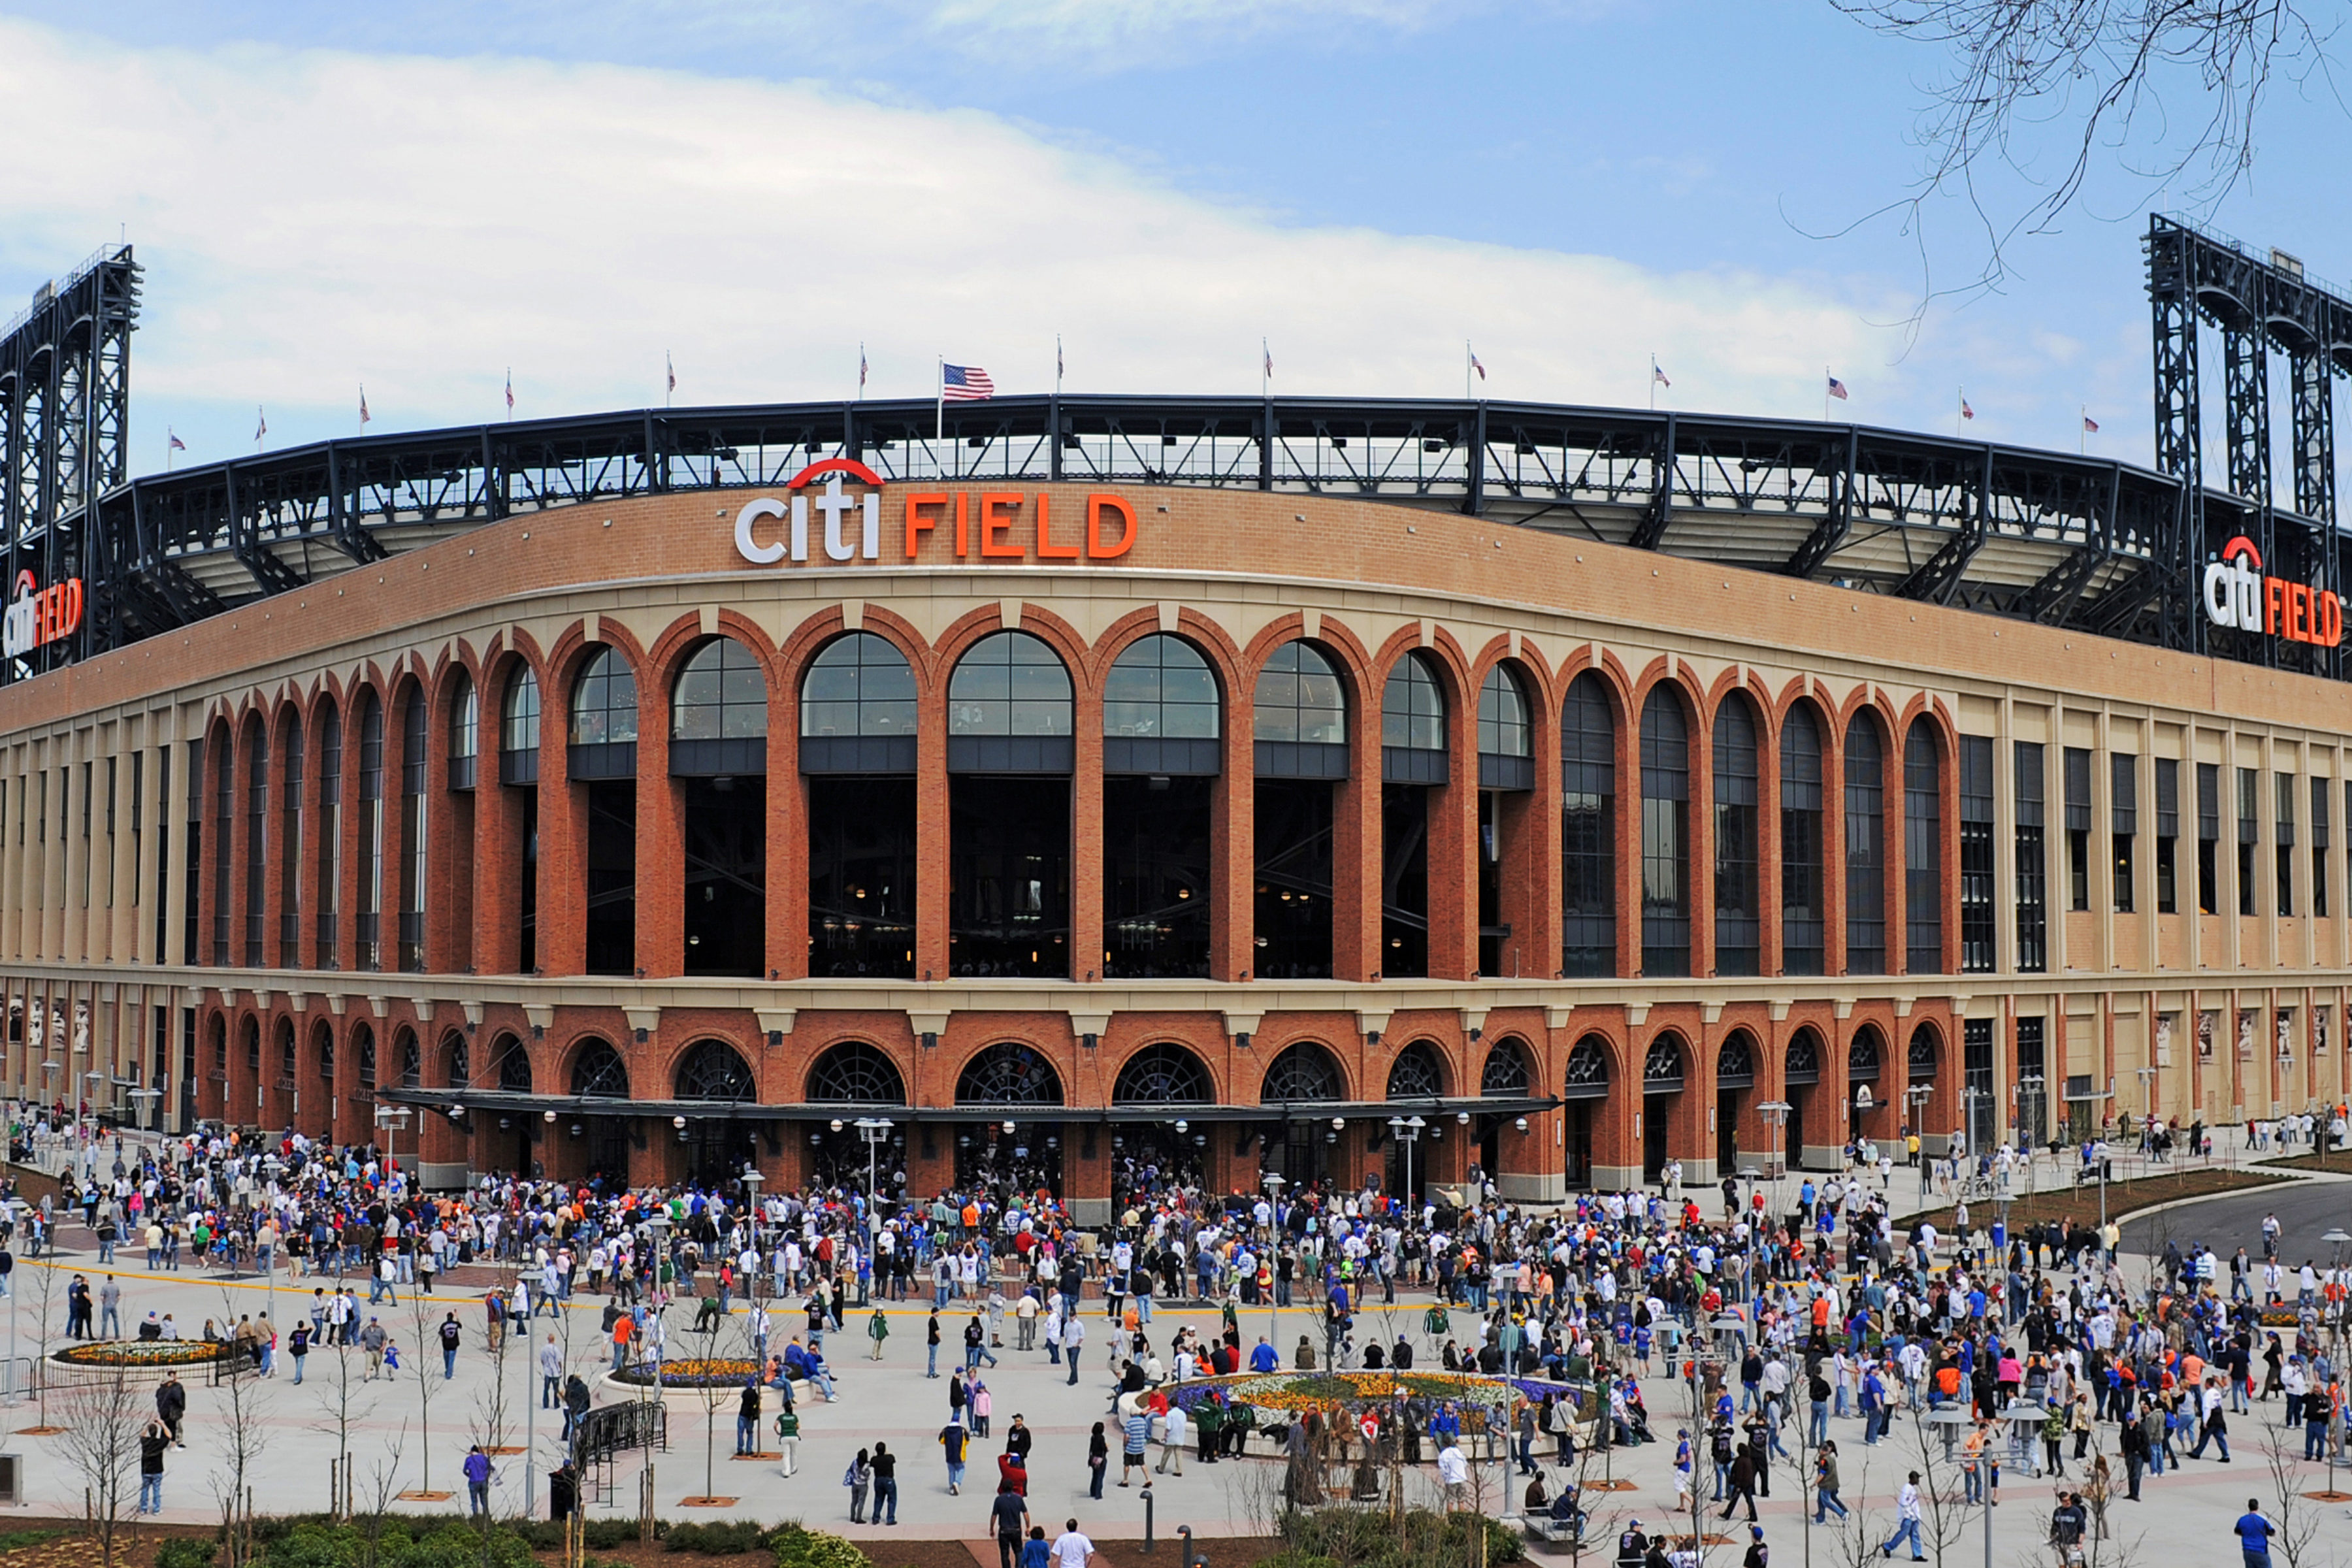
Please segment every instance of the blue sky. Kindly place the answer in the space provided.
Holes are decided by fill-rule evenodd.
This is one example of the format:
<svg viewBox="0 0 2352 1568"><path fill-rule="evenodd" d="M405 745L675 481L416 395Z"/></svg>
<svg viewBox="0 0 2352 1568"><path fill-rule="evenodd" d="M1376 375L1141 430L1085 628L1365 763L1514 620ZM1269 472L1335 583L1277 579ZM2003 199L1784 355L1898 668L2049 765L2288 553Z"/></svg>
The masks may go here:
<svg viewBox="0 0 2352 1568"><path fill-rule="evenodd" d="M847 395L863 342L879 395L927 395L935 353L986 364L1008 392L1050 385L1053 334L1063 333L1073 390L1254 391L1258 338L1272 342L1278 393L1460 394L1468 337L1497 396L1639 403L1656 352L1683 408L1818 416L1825 363L1854 390L1844 416L1948 431L1965 384L1978 436L2070 447L2087 404L2109 456L2148 461L2148 371L2138 239L2149 206L2198 201L2150 176L2161 138L2106 151L2061 232L2016 241L2000 293L1934 302L1910 329L1923 287L1921 244L1894 213L1920 164L1915 117L1939 57L1861 29L1823 1L1544 0L888 0L876 4L383 4L373 6L0 4L0 302L19 299L125 226L148 268L148 309L133 357L136 468L161 468L167 425L203 459L252 451L256 407L268 407L271 446L352 432L363 382L378 431L499 417L508 366L525 416L657 403L665 353L677 362L680 402ZM2318 274L2352 274L2338 150L2348 121L2324 80L2281 86L2250 177L2198 213L2230 234L2298 252ZM1939 283L1970 276L1983 254L1965 212L1948 202L1929 209L1925 249ZM2028 173L1996 182L1997 201L2027 201L2058 145L2027 143ZM2194 83L2170 82L2170 124L2197 110Z"/></svg>

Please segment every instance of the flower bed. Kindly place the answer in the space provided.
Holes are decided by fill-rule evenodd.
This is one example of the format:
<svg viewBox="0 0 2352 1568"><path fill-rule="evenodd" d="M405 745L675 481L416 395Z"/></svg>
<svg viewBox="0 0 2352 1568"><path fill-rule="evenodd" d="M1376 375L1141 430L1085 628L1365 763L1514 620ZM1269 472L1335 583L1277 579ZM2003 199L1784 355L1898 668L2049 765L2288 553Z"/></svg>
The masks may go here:
<svg viewBox="0 0 2352 1568"><path fill-rule="evenodd" d="M87 1368L129 1367L142 1371L206 1365L224 1357L233 1347L226 1344L202 1341L140 1341L83 1342L52 1352L50 1359L60 1363Z"/></svg>
<svg viewBox="0 0 2352 1568"><path fill-rule="evenodd" d="M761 1375L761 1363L743 1358L682 1358L664 1361L661 1364L661 1386L666 1389L705 1389L714 1387L737 1387ZM651 1368L634 1364L608 1376L611 1383L639 1387L648 1386L652 1383Z"/></svg>
<svg viewBox="0 0 2352 1568"><path fill-rule="evenodd" d="M1484 1431L1489 1420L1505 1426L1520 1403L1541 1400L1547 1394L1567 1400L1583 1420L1586 1392L1570 1384L1537 1379L1437 1372L1340 1372L1242 1373L1196 1380L1171 1387L1170 1402L1190 1411L1216 1393L1229 1401L1284 1418L1318 1410L1326 1415L1352 1414L1402 1399L1418 1401L1432 1410L1449 1400L1458 1406L1465 1431Z"/></svg>

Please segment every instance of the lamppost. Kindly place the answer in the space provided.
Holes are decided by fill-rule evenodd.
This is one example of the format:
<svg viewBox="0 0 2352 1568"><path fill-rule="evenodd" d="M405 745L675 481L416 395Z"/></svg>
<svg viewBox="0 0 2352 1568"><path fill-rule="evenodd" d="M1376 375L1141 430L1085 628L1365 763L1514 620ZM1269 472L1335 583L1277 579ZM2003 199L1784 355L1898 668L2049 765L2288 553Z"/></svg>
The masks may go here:
<svg viewBox="0 0 2352 1568"><path fill-rule="evenodd" d="M18 1350L16 1293L12 1285L9 1294L9 1369L6 1390L7 1403L12 1405L19 1402L20 1393L14 1379ZM12 1197L6 1200L7 1212L11 1224L11 1240L21 1233L30 1205L21 1197Z"/></svg>
<svg viewBox="0 0 2352 1568"><path fill-rule="evenodd" d="M1917 1168L1920 1192L1924 1194L1929 1191L1928 1173L1932 1163L1927 1154L1923 1120L1927 1105L1933 1097L1933 1086L1924 1083L1913 1083L1906 1088L1906 1098L1908 1122L1913 1135L1918 1138L1921 1145Z"/></svg>
<svg viewBox="0 0 2352 1568"><path fill-rule="evenodd" d="M1760 1173L1752 1165L1741 1169L1738 1173L1747 1185L1749 1201L1748 1205L1748 1293L1751 1300L1759 1289L1757 1279L1757 1254L1759 1249L1760 1223L1755 1216L1753 1199L1756 1184Z"/></svg>
<svg viewBox="0 0 2352 1568"><path fill-rule="evenodd" d="M2283 1041L2278 1049L2276 1057L2280 1075L2278 1091L2274 1098L2273 1120L2274 1129L2283 1117L2284 1109L2292 1103L2292 1086L2291 1078L2294 1062L2292 1047Z"/></svg>
<svg viewBox="0 0 2352 1568"><path fill-rule="evenodd" d="M1757 1112L1772 1131L1772 1157L1769 1173L1774 1190L1770 1205L1777 1210L1779 1204L1779 1186L1785 1170L1785 1152L1782 1146L1783 1131L1794 1109L1790 1102L1776 1100L1761 1102L1756 1108Z"/></svg>
<svg viewBox="0 0 2352 1568"><path fill-rule="evenodd" d="M161 1128L148 1125L151 1121L156 1120L153 1108L154 1102L160 1100L163 1092L161 1089L152 1087L135 1087L127 1090L129 1097L142 1103L139 1111L142 1131L159 1131Z"/></svg>
<svg viewBox="0 0 2352 1568"><path fill-rule="evenodd" d="M384 1164L385 1168L384 1188L388 1195L391 1190L392 1178L396 1169L394 1135L400 1127L405 1125L412 1113L407 1106L378 1104L373 1110L373 1120L375 1125L385 1130L386 1137Z"/></svg>
<svg viewBox="0 0 2352 1568"><path fill-rule="evenodd" d="M1413 1204L1412 1163L1414 1149L1427 1124L1423 1118L1417 1114L1407 1118L1392 1117L1387 1121L1392 1137L1402 1145L1404 1152L1404 1181L1401 1196L1410 1211Z"/></svg>
<svg viewBox="0 0 2352 1568"><path fill-rule="evenodd" d="M1275 1220L1274 1230L1278 1234L1282 1226L1279 1209L1280 1191L1286 1184L1286 1178L1276 1172L1262 1172L1261 1184L1267 1190L1269 1209L1273 1212ZM1278 1310L1276 1294L1270 1293L1268 1298L1269 1318L1269 1343L1278 1343Z"/></svg>
<svg viewBox="0 0 2352 1568"><path fill-rule="evenodd" d="M48 1059L41 1063L47 1088L47 1097L52 1104L58 1103L57 1083L58 1075L63 1069L64 1064L61 1060ZM61 1134L53 1134L53 1137L61 1137ZM59 1169L63 1168L62 1159Z"/></svg>
<svg viewBox="0 0 2352 1568"><path fill-rule="evenodd" d="M2336 1352L2335 1359L2340 1366L2344 1305L2342 1300L2344 1252L2347 1244L2352 1244L2352 1237L2339 1225L2320 1237L2332 1247L2331 1283L2340 1298L2331 1304L2330 1329L2331 1346ZM2338 1491L2334 1479L2338 1445L2335 1434L2330 1433L2326 1445L2329 1466L2327 1487L2325 1492L2316 1495L2323 1500L2336 1501L2346 1500L2347 1494ZM2331 1423L2343 1419L2341 1411L2330 1410L2329 1418Z"/></svg>
<svg viewBox="0 0 2352 1568"><path fill-rule="evenodd" d="M285 1168L284 1160L274 1151L264 1157L263 1167L266 1181L265 1193L268 1205L268 1213L264 1224L274 1225L277 1212L276 1196L279 1179ZM269 1249L265 1264L265 1310L274 1332L276 1328L274 1290L275 1246ZM420 1364L419 1376L425 1375ZM371 1283L372 1295L375 1287Z"/></svg>
<svg viewBox="0 0 2352 1568"><path fill-rule="evenodd" d="M2153 1084L2158 1075L2158 1069L2153 1064L2142 1066L2135 1070L2142 1084L2144 1110L2143 1132L2143 1143L2147 1153L2151 1159L2154 1153L2153 1131Z"/></svg>
<svg viewBox="0 0 2352 1568"><path fill-rule="evenodd" d="M764 1260L760 1240L760 1191L764 1180L763 1174L755 1164L747 1164L740 1179L746 1192L745 1201L751 1249L755 1262L746 1304L754 1314L761 1310L759 1303L757 1281L760 1268Z"/></svg>
<svg viewBox="0 0 2352 1568"><path fill-rule="evenodd" d="M2022 1146L2029 1161L2029 1193L2038 1191L2038 1148L2043 1118L2039 1110L2046 1080L2041 1073L2025 1073L2019 1077L2013 1088L2019 1108L2019 1142ZM2029 1105L2033 1108L2031 1115L2026 1111Z"/></svg>

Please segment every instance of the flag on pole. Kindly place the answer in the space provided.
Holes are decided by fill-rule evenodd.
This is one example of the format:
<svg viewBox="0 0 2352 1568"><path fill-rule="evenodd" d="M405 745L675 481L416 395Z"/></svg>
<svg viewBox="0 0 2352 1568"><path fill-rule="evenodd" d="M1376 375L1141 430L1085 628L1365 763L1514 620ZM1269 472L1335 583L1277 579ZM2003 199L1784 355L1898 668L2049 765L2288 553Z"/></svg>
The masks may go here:
<svg viewBox="0 0 2352 1568"><path fill-rule="evenodd" d="M1959 412L1963 419L1971 420L1975 417L1973 410L1963 394L1960 399Z"/></svg>
<svg viewBox="0 0 2352 1568"><path fill-rule="evenodd" d="M858 380L857 384L861 394L866 385L868 378L868 363L866 352L861 342L859 353Z"/></svg>
<svg viewBox="0 0 2352 1568"><path fill-rule="evenodd" d="M2083 430L2086 433L2098 433L2100 427L2096 421L2086 415L2082 417Z"/></svg>
<svg viewBox="0 0 2352 1568"><path fill-rule="evenodd" d="M1653 363L1653 380L1654 384L1671 388L1672 384L1670 379L1658 364L1654 356Z"/></svg>
<svg viewBox="0 0 2352 1568"><path fill-rule="evenodd" d="M268 433L266 419L266 412L257 405L257 427L255 438L257 445L260 444Z"/></svg>
<svg viewBox="0 0 2352 1568"><path fill-rule="evenodd" d="M167 426L168 450L178 451L184 451L187 449L184 442L180 438Z"/></svg>
<svg viewBox="0 0 2352 1568"><path fill-rule="evenodd" d="M1262 375L1269 380L1274 373L1269 348L1265 340L1262 338Z"/></svg>
<svg viewBox="0 0 2352 1568"><path fill-rule="evenodd" d="M1056 340L1056 367L1055 372L1057 387L1065 374L1065 363L1061 338L1057 333Z"/></svg>
<svg viewBox="0 0 2352 1568"><path fill-rule="evenodd" d="M510 414L515 405L515 401L511 380L511 370L509 366L506 373L505 388L505 400L506 405Z"/></svg>
<svg viewBox="0 0 2352 1568"><path fill-rule="evenodd" d="M944 401L967 401L986 399L993 396L993 383L982 367L942 364L942 396Z"/></svg>
<svg viewBox="0 0 2352 1568"><path fill-rule="evenodd" d="M362 426L370 422L371 416L362 383L360 388L359 404L359 417Z"/></svg>
<svg viewBox="0 0 2352 1568"><path fill-rule="evenodd" d="M674 360L669 352L666 351L666 368L668 392L674 394L677 386L677 381L674 365Z"/></svg>
<svg viewBox="0 0 2352 1568"><path fill-rule="evenodd" d="M1470 368L1475 371L1481 381L1486 379L1486 371L1473 351L1469 354L1469 361Z"/></svg>
<svg viewBox="0 0 2352 1568"><path fill-rule="evenodd" d="M1849 400L1849 393L1844 384L1833 375L1830 375L1827 380L1827 395L1841 400Z"/></svg>

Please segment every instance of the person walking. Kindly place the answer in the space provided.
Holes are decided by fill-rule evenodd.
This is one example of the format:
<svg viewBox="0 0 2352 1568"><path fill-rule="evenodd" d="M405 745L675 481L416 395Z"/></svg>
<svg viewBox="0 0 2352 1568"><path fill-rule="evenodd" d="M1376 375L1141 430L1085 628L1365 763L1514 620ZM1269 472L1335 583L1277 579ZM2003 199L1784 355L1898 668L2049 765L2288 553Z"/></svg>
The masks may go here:
<svg viewBox="0 0 2352 1568"><path fill-rule="evenodd" d="M1000 1552L1000 1568L1018 1568L1023 1555L1023 1542L1029 1525L1025 1500L1008 1480L1000 1480L999 1488L991 1506L991 1522Z"/></svg>
<svg viewBox="0 0 2352 1568"><path fill-rule="evenodd" d="M448 1311L437 1331L445 1362L445 1380L454 1380L456 1361L462 1336L462 1329L454 1311Z"/></svg>
<svg viewBox="0 0 2352 1568"><path fill-rule="evenodd" d="M2270 1542L2277 1528L2261 1510L2259 1499L2250 1498L2246 1505L2247 1511L2237 1520L2232 1527L2241 1542L2243 1568L2271 1568Z"/></svg>
<svg viewBox="0 0 2352 1568"><path fill-rule="evenodd" d="M1129 1488L1131 1472L1140 1469L1146 1471L1146 1484L1149 1485L1148 1437L1150 1417L1148 1408L1141 1403L1139 1394L1135 1399L1123 1424L1122 1478L1118 1485L1122 1489Z"/></svg>
<svg viewBox="0 0 2352 1568"><path fill-rule="evenodd" d="M1840 1475L1834 1441L1824 1441L1818 1447L1815 1463L1816 1508L1813 1521L1816 1525L1825 1523L1825 1511L1833 1511L1842 1519L1848 1517L1848 1510L1840 1499Z"/></svg>
<svg viewBox="0 0 2352 1568"><path fill-rule="evenodd" d="M1053 1543L1051 1561L1054 1568L1087 1568L1096 1555L1096 1550L1091 1541L1078 1531L1076 1519L1066 1520L1065 1533Z"/></svg>
<svg viewBox="0 0 2352 1568"><path fill-rule="evenodd" d="M874 1447L871 1463L873 1478L876 1522L890 1526L897 1525L896 1510L898 1493L896 1473L897 1458L889 1452L885 1443L877 1441Z"/></svg>
<svg viewBox="0 0 2352 1568"><path fill-rule="evenodd" d="M747 1378L740 1395L736 1439L736 1456L749 1458L757 1457L757 1428L761 1412L761 1387L757 1374Z"/></svg>
<svg viewBox="0 0 2352 1568"><path fill-rule="evenodd" d="M470 1512L477 1515L487 1514L488 1508L488 1492L491 1472L490 1460L478 1443L472 1446L461 1467L468 1489Z"/></svg>
<svg viewBox="0 0 2352 1568"><path fill-rule="evenodd" d="M860 1447L845 1471L843 1483L851 1492L850 1521L855 1524L866 1523L866 1510L873 1476L869 1450Z"/></svg>
<svg viewBox="0 0 2352 1568"><path fill-rule="evenodd" d="M941 1337L941 1326L936 1306L930 1312L927 1327L928 1363L926 1376L934 1380L940 1375L937 1370L938 1353Z"/></svg>
<svg viewBox="0 0 2352 1568"><path fill-rule="evenodd" d="M564 1362L563 1352L551 1331L540 1350L538 1359L541 1383L541 1409L553 1410L561 1407Z"/></svg>
<svg viewBox="0 0 2352 1568"><path fill-rule="evenodd" d="M877 1306L872 1314L866 1331L870 1342L869 1360L878 1362L883 1360L885 1342L890 1332L886 1315L882 1309Z"/></svg>
<svg viewBox="0 0 2352 1568"><path fill-rule="evenodd" d="M1102 1498L1108 1453L1105 1422L1096 1421L1092 1426L1087 1463L1090 1473L1089 1494L1091 1499L1098 1500Z"/></svg>
<svg viewBox="0 0 2352 1568"><path fill-rule="evenodd" d="M288 1349L294 1364L293 1384L298 1386L303 1382L305 1363L310 1343L311 1328L307 1321L298 1321L289 1337Z"/></svg>
<svg viewBox="0 0 2352 1568"><path fill-rule="evenodd" d="M961 1421L951 1419L942 1428L939 1436L939 1441L943 1450L948 1478L948 1489L950 1496L960 1495L961 1484L966 1468L970 1432Z"/></svg>
<svg viewBox="0 0 2352 1568"><path fill-rule="evenodd" d="M1175 1474L1180 1477L1183 1474L1183 1454L1187 1437L1185 1413L1181 1405L1171 1403L1162 1421L1161 1453L1154 1473L1168 1474L1172 1459Z"/></svg>
<svg viewBox="0 0 2352 1568"><path fill-rule="evenodd" d="M368 1369L364 1381L373 1381L382 1373L384 1352L388 1338L388 1334L377 1318L372 1315L360 1334L360 1345L368 1357Z"/></svg>
<svg viewBox="0 0 2352 1568"><path fill-rule="evenodd" d="M1720 1518L1728 1520L1744 1500L1751 1523L1757 1520L1756 1497L1757 1461L1752 1448L1743 1444L1729 1467L1727 1501Z"/></svg>
<svg viewBox="0 0 2352 1568"><path fill-rule="evenodd" d="M176 1373L170 1373L157 1389L155 1396L158 1415L169 1431L175 1447L184 1449L184 1425L186 1409L186 1392Z"/></svg>
<svg viewBox="0 0 2352 1568"><path fill-rule="evenodd" d="M2199 1438L2187 1456L2190 1458L2200 1458L2208 1442L2217 1443L2220 1448L2220 1463L2231 1463L2228 1442L2225 1405L2218 1379L2208 1377L2200 1392L2202 1420Z"/></svg>
<svg viewBox="0 0 2352 1568"><path fill-rule="evenodd" d="M793 1408L788 1404L774 1420L774 1431L779 1440L782 1462L780 1474L787 1479L796 1473L796 1453L800 1434L799 1419Z"/></svg>
<svg viewBox="0 0 2352 1568"><path fill-rule="evenodd" d="M141 1491L137 1512L152 1515L161 1513L165 1452L173 1443L171 1433L159 1417L151 1417L142 1429L140 1439Z"/></svg>
<svg viewBox="0 0 2352 1568"><path fill-rule="evenodd" d="M1921 1498L1918 1487L1920 1473L1915 1470L1908 1473L1906 1481L1898 1493L1898 1527L1895 1532L1881 1547L1882 1557L1891 1557L1895 1547L1907 1539L1912 1548L1912 1562L1925 1562L1926 1558L1920 1540Z"/></svg>
<svg viewBox="0 0 2352 1568"><path fill-rule="evenodd" d="M1075 1386L1078 1379L1079 1350L1083 1345L1087 1331L1082 1320L1075 1312L1066 1318L1062 1333L1062 1350L1068 1367L1068 1385Z"/></svg>

